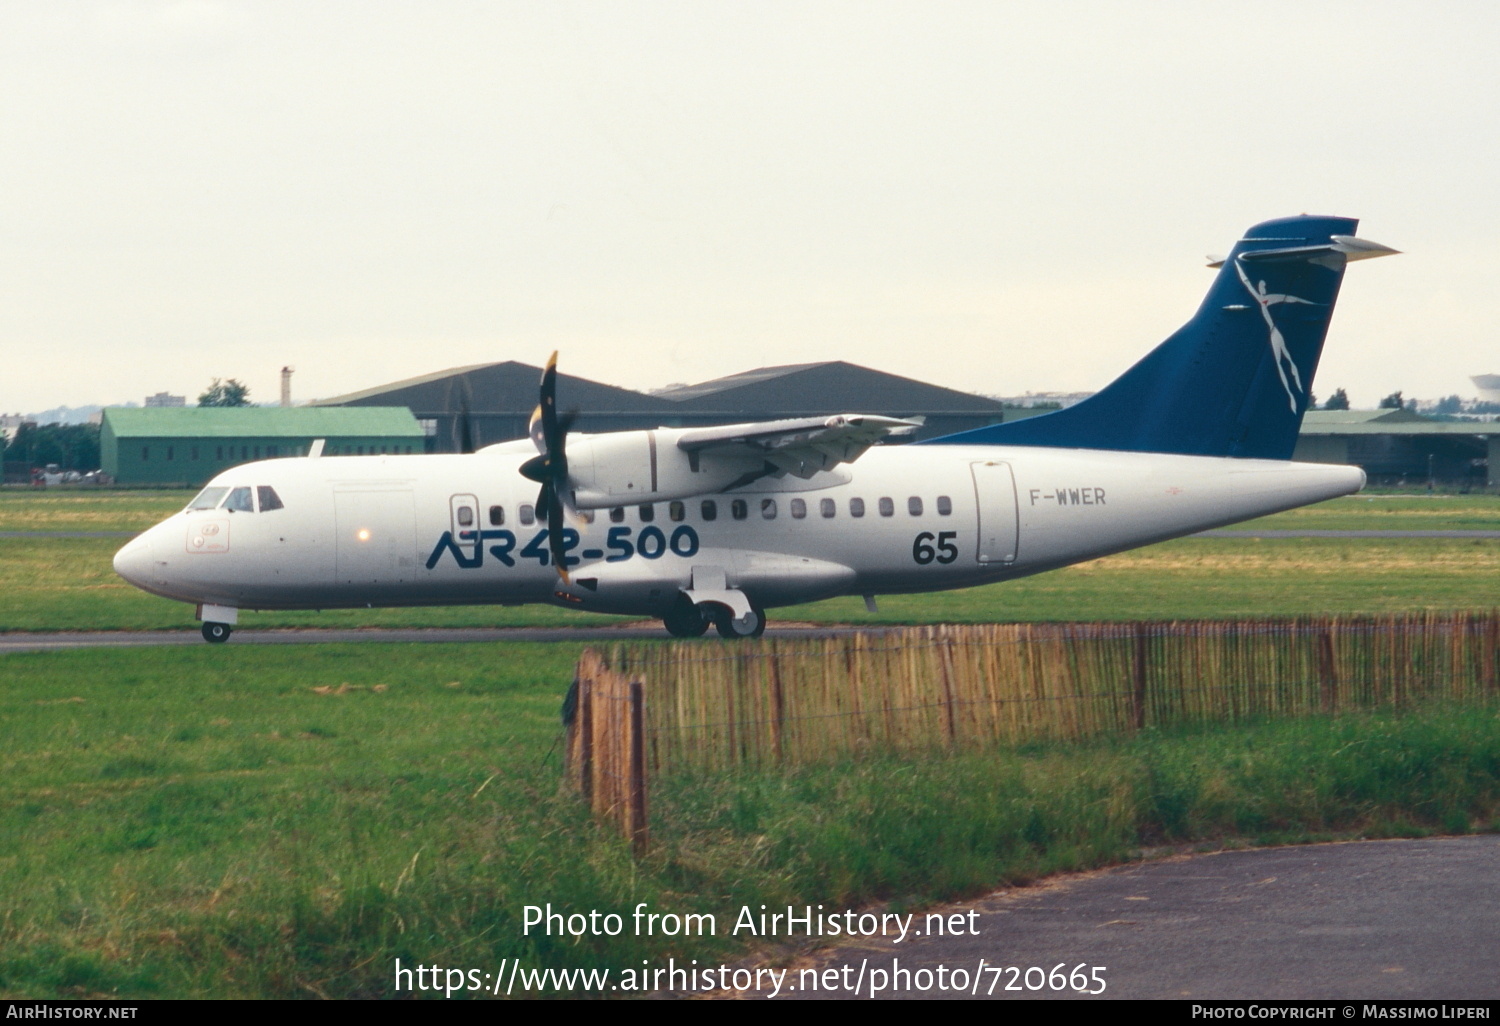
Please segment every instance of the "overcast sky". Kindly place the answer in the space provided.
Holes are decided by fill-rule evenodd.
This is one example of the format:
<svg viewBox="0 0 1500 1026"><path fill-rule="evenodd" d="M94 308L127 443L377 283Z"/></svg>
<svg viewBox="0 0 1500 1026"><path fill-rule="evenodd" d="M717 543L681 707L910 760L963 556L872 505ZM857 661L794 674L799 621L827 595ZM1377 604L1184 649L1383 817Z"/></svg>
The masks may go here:
<svg viewBox="0 0 1500 1026"><path fill-rule="evenodd" d="M1489 3L861 2L235 2L231 0L54 1L0 5L0 412L135 400L162 390L196 397L214 376L245 380L257 401L275 400L280 366L294 364L296 398L326 397L452 366L509 359L539 364L556 348L564 371L636 389L706 379L763 365L841 359L980 393L1098 389L1187 319L1212 279L1203 262L1258 220L1304 212L1361 217L1361 234L1405 253L1350 268L1314 392L1345 386L1358 407L1400 388L1409 396L1474 395L1468 375L1500 371L1500 291L1485 264L1500 233L1500 5Z"/></svg>

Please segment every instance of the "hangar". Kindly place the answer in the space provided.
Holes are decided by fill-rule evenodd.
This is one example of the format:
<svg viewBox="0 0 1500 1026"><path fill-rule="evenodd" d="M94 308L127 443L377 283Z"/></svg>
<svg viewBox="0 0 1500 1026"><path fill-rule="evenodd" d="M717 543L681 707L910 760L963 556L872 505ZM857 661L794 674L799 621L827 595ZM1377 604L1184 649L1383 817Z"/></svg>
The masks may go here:
<svg viewBox="0 0 1500 1026"><path fill-rule="evenodd" d="M310 403L317 408L407 407L426 435L426 452L462 452L493 443L526 437L530 416L536 405L542 368L514 361L504 361L449 369ZM652 396L560 373L558 377L558 399L561 409L580 411L574 430L598 432L659 427L671 405Z"/></svg>
<svg viewBox="0 0 1500 1026"><path fill-rule="evenodd" d="M199 486L226 468L255 459L305 455L314 439L323 438L327 455L369 455L423 452L422 430L407 408L326 409L265 407L234 407L139 408L113 407L103 410L100 439L102 469L120 484Z"/></svg>
<svg viewBox="0 0 1500 1026"><path fill-rule="evenodd" d="M1315 410L1306 413L1293 459L1314 462L1354 464L1365 470L1372 484L1403 485L1430 483L1448 488L1500 486L1500 423L1459 420L1440 420L1405 409L1335 411Z"/></svg>
<svg viewBox="0 0 1500 1026"><path fill-rule="evenodd" d="M558 377L558 407L577 412L574 430L593 432L719 424L854 412L927 419L915 437L932 437L1042 411L1008 409L1003 402L840 361L760 368L694 385L682 385L647 394L560 373ZM525 436L543 369L515 360L446 370L315 402L317 407L408 406L428 437L428 452L455 452Z"/></svg>

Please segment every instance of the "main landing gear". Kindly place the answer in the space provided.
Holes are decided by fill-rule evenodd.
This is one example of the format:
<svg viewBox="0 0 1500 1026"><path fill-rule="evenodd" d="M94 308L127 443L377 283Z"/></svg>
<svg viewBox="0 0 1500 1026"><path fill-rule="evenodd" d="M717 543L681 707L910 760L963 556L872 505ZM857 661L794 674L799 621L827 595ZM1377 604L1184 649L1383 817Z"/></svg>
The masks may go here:
<svg viewBox="0 0 1500 1026"><path fill-rule="evenodd" d="M222 643L228 640L232 632L232 627L228 624L212 622L203 622L201 632L205 640L211 643Z"/></svg>
<svg viewBox="0 0 1500 1026"><path fill-rule="evenodd" d="M722 638L731 639L760 637L764 632L767 621L763 610L754 605L745 616L735 617L731 611L719 603L706 602L695 605L685 596L679 596L679 600L663 616L663 623L669 633L678 638L694 638L703 636L712 623Z"/></svg>

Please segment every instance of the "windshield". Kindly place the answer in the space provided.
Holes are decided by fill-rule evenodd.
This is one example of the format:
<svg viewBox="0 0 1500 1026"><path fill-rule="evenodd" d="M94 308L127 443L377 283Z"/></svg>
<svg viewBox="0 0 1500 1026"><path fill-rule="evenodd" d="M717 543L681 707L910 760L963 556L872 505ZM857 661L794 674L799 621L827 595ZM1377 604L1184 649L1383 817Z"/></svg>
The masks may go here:
<svg viewBox="0 0 1500 1026"><path fill-rule="evenodd" d="M252 492L250 487L239 487L233 489L225 503L223 508L228 511L254 512Z"/></svg>
<svg viewBox="0 0 1500 1026"><path fill-rule="evenodd" d="M207 487L196 496L186 508L190 510L210 509L216 507L228 490L226 487Z"/></svg>

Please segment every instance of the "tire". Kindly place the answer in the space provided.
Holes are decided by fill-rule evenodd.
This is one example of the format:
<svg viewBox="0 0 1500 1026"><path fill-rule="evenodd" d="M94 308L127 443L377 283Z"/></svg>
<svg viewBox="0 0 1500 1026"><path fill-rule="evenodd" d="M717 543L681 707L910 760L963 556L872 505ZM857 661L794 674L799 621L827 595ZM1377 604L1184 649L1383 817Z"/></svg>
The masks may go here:
<svg viewBox="0 0 1500 1026"><path fill-rule="evenodd" d="M662 616L663 624L670 635L680 638L700 638L708 628L709 620L701 609L682 596L680 600Z"/></svg>
<svg viewBox="0 0 1500 1026"><path fill-rule="evenodd" d="M205 640L211 643L225 643L233 632L231 626L223 623L203 622L201 631Z"/></svg>
<svg viewBox="0 0 1500 1026"><path fill-rule="evenodd" d="M714 619L715 626L721 637L728 639L758 638L764 633L767 621L764 611L757 606L752 606L749 615L743 619L735 619L728 610L720 607Z"/></svg>

